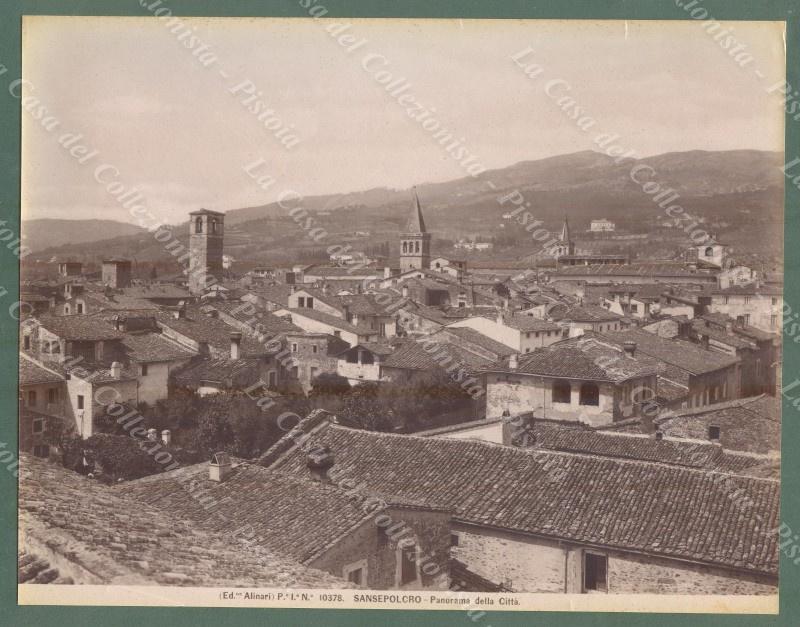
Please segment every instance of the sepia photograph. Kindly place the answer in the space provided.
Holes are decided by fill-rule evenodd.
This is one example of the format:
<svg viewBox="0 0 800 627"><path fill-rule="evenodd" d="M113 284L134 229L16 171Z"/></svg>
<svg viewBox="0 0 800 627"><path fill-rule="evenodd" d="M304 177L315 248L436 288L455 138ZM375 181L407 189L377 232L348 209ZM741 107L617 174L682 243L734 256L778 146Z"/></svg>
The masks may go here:
<svg viewBox="0 0 800 627"><path fill-rule="evenodd" d="M785 21L726 21L676 1L673 20L335 18L319 1L299 0L304 17L187 17L162 0L137 0L130 16L23 16L21 76L0 72L5 89L21 110L21 229L1 238L19 262L18 602L22 604L429 610L464 610L470 623L490 627L490 612L541 610L777 614L780 558L800 563L799 535L781 516L781 397L800 407L800 380L782 376L782 338L799 343L800 318L784 300L784 191L800 173L800 158L784 155L785 115L800 109L787 78Z"/></svg>

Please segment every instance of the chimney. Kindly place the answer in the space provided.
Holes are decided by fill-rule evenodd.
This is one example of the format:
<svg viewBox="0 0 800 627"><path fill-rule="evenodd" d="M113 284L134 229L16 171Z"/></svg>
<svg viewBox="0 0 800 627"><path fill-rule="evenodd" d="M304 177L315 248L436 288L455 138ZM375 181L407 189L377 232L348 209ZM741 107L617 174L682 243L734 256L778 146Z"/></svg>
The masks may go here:
<svg viewBox="0 0 800 627"><path fill-rule="evenodd" d="M229 455L225 452L217 452L212 457L209 467L209 480L217 482L223 482L231 472L231 463Z"/></svg>
<svg viewBox="0 0 800 627"><path fill-rule="evenodd" d="M707 350L709 349L709 335L707 334L702 334L701 337L701 347Z"/></svg>
<svg viewBox="0 0 800 627"><path fill-rule="evenodd" d="M158 430L154 428L151 428L147 430L147 439L152 442L154 442L158 440Z"/></svg>
<svg viewBox="0 0 800 627"><path fill-rule="evenodd" d="M334 456L329 447L324 446L311 450L307 457L307 467L310 472L312 480L322 483L330 483L330 479L328 475L329 470L334 466Z"/></svg>
<svg viewBox="0 0 800 627"><path fill-rule="evenodd" d="M409 290L407 285L403 285L401 289L401 293L403 298L408 298L409 296Z"/></svg>
<svg viewBox="0 0 800 627"><path fill-rule="evenodd" d="M727 320L725 324L725 329L726 333L730 336L734 334L733 329L733 323L731 320Z"/></svg>
<svg viewBox="0 0 800 627"><path fill-rule="evenodd" d="M122 369L122 365L119 361L114 361L111 365L110 370L110 374L112 378L117 379L121 379Z"/></svg>
<svg viewBox="0 0 800 627"><path fill-rule="evenodd" d="M384 267L383 276L384 279L388 279L391 278L391 268L387 266L388 267Z"/></svg>
<svg viewBox="0 0 800 627"><path fill-rule="evenodd" d="M662 441L663 439L663 433L660 429L656 428L656 429L653 433L653 438L657 441Z"/></svg>
<svg viewBox="0 0 800 627"><path fill-rule="evenodd" d="M164 446L170 446L171 442L171 431L168 429L164 429L161 433L161 440Z"/></svg>
<svg viewBox="0 0 800 627"><path fill-rule="evenodd" d="M498 311L497 314L496 319L496 323L499 325L504 325L504 320L502 311Z"/></svg>
<svg viewBox="0 0 800 627"><path fill-rule="evenodd" d="M125 332L126 322L124 317L118 315L113 317L113 325L117 331Z"/></svg>
<svg viewBox="0 0 800 627"><path fill-rule="evenodd" d="M514 370L518 368L518 353L514 353L509 356L509 369Z"/></svg>
<svg viewBox="0 0 800 627"><path fill-rule="evenodd" d="M636 342L632 341L625 341L623 344L624 352L630 357L635 357L636 347L637 347Z"/></svg>
<svg viewBox="0 0 800 627"><path fill-rule="evenodd" d="M230 358L233 360L238 360L240 357L240 347L242 339L242 332L232 332L230 335L231 344L230 345Z"/></svg>

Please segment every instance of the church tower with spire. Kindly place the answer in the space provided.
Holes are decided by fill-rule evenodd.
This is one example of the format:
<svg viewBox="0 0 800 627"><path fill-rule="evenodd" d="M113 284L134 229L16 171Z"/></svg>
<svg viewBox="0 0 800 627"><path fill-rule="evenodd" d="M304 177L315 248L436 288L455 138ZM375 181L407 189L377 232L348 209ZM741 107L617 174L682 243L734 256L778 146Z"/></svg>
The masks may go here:
<svg viewBox="0 0 800 627"><path fill-rule="evenodd" d="M575 247L573 242L571 239L568 221L567 217L565 216L561 234L558 244L554 247L555 253L555 257L558 258L565 256L571 256L575 254Z"/></svg>
<svg viewBox="0 0 800 627"><path fill-rule="evenodd" d="M401 236L400 251L400 269L401 273L414 269L430 269L430 250L431 236L426 229L418 196L414 187L411 212L404 232Z"/></svg>

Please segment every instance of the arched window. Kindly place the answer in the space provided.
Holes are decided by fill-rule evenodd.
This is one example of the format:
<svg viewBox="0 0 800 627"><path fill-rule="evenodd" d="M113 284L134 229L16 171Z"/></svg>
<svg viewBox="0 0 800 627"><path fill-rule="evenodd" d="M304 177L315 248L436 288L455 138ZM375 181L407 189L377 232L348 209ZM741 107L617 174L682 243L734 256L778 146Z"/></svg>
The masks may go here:
<svg viewBox="0 0 800 627"><path fill-rule="evenodd" d="M404 253L408 252L407 247L407 243L408 242L404 241L402 243L402 252Z"/></svg>
<svg viewBox="0 0 800 627"><path fill-rule="evenodd" d="M415 241L415 252L420 252L420 243L419 241Z"/></svg>
<svg viewBox="0 0 800 627"><path fill-rule="evenodd" d="M553 382L552 389L552 403L571 403L571 384L567 381L557 380Z"/></svg>
<svg viewBox="0 0 800 627"><path fill-rule="evenodd" d="M213 234L217 234L217 220L213 217L210 222L211 228L210 232Z"/></svg>
<svg viewBox="0 0 800 627"><path fill-rule="evenodd" d="M195 233L202 233L202 219L201 217L197 217L195 221Z"/></svg>
<svg viewBox="0 0 800 627"><path fill-rule="evenodd" d="M597 385L593 383L585 383L581 385L580 394L580 405L599 406L599 389Z"/></svg>
<svg viewBox="0 0 800 627"><path fill-rule="evenodd" d="M713 247L710 246L705 249L705 256L708 257L712 257L714 253L714 251Z"/></svg>

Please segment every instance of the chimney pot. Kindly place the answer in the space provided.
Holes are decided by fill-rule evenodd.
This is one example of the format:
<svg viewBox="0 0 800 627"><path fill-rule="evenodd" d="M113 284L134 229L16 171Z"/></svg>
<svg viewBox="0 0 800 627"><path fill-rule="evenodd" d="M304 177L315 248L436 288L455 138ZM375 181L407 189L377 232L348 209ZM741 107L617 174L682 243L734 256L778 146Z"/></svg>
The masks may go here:
<svg viewBox="0 0 800 627"><path fill-rule="evenodd" d="M330 479L328 475L329 470L333 467L335 459L333 453L329 447L325 446L311 450L307 457L307 467L311 474L312 480L322 483L330 483Z"/></svg>
<svg viewBox="0 0 800 627"><path fill-rule="evenodd" d="M171 443L171 431L167 429L161 431L161 438L162 442L165 446L169 446Z"/></svg>
<svg viewBox="0 0 800 627"><path fill-rule="evenodd" d="M402 297L404 298L408 298L409 294L409 290L407 285L403 285L401 289Z"/></svg>
<svg viewBox="0 0 800 627"><path fill-rule="evenodd" d="M220 482L224 481L231 472L231 463L229 455L225 452L217 452L212 457L209 467L209 478L211 481Z"/></svg>
<svg viewBox="0 0 800 627"><path fill-rule="evenodd" d="M509 369L514 370L518 368L518 353L514 353L509 356Z"/></svg>
<svg viewBox="0 0 800 627"><path fill-rule="evenodd" d="M115 361L111 364L110 373L111 377L115 379L120 379L122 374L122 365L119 361Z"/></svg>
<svg viewBox="0 0 800 627"><path fill-rule="evenodd" d="M153 428L151 428L147 430L147 439L154 442L158 440L158 433L157 429Z"/></svg>
<svg viewBox="0 0 800 627"><path fill-rule="evenodd" d="M232 332L230 335L231 344L230 347L230 357L233 361L239 359L240 355L240 348L242 337L242 332Z"/></svg>
<svg viewBox="0 0 800 627"><path fill-rule="evenodd" d="M626 354L631 357L635 357L636 347L637 347L636 342L632 341L625 341L623 345Z"/></svg>

